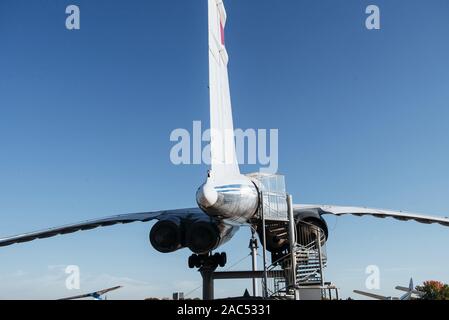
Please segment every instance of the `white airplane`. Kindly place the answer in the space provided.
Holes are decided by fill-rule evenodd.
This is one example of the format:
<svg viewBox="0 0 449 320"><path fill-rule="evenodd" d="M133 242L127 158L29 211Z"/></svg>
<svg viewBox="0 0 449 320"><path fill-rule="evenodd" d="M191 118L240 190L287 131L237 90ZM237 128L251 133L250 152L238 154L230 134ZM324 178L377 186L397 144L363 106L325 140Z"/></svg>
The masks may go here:
<svg viewBox="0 0 449 320"><path fill-rule="evenodd" d="M59 300L77 300L87 298L92 298L95 300L108 300L106 299L107 298L103 299L102 296L112 291L114 291L122 288L122 286L118 286L114 287L98 291L86 294L69 297L61 299Z"/></svg>
<svg viewBox="0 0 449 320"><path fill-rule="evenodd" d="M403 297L408 298L406 299L400 299L403 300L410 300L413 294L421 298L422 297L423 297L425 293L421 291L415 289L413 282L413 279L410 279L409 287L397 286L394 288L397 290L406 292L406 293Z"/></svg>
<svg viewBox="0 0 449 320"><path fill-rule="evenodd" d="M405 291L406 293L400 297L399 298L391 297L384 296L372 293L362 291L358 290L354 290L354 293L369 297L374 299L381 300L411 300L414 294L415 295L419 297L422 297L424 293L415 289L413 282L413 279L410 279L409 287L396 286L395 290Z"/></svg>
<svg viewBox="0 0 449 320"><path fill-rule="evenodd" d="M64 226L0 239L0 247L81 231L120 224L158 220L151 230L149 235L152 246L159 252L168 253L187 247L194 253L189 260L189 267L200 267L204 262L204 258L232 238L241 226L247 224L253 225L262 237L260 220L254 219L259 207L259 192L257 181L250 177L241 173L237 161L234 137L234 131L228 75L228 63L229 59L225 44L225 28L227 21L227 14L222 0L208 0L209 42L209 61L211 144L211 166L205 183L199 187L196 197L198 207L153 212L126 214L72 224ZM322 215L349 215L364 216L368 215L380 218L391 217L401 221L414 220L421 223L429 224L436 223L449 227L449 218L435 217L417 214L365 208L321 205L294 205L294 213L297 221L305 221L320 227L327 237L329 231ZM276 224L268 224L266 234L266 249L275 254L288 248L288 240L285 236L287 226ZM226 259L225 254L215 254L214 257L220 266L224 266Z"/></svg>

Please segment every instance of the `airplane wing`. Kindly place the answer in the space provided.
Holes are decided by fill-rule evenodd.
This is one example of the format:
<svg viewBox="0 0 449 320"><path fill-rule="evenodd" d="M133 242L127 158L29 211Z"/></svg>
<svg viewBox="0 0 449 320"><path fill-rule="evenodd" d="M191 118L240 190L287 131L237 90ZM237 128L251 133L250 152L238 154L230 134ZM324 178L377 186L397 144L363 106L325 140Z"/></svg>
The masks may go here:
<svg viewBox="0 0 449 320"><path fill-rule="evenodd" d="M98 291L91 293L80 295L70 297L61 299L59 300L74 300L91 297L99 297L109 292L117 290L123 287L121 286L117 286L115 287L106 289Z"/></svg>
<svg viewBox="0 0 449 320"><path fill-rule="evenodd" d="M417 290L415 289L414 289L410 291L410 288L405 287L401 286L398 286L394 288L397 290L406 292L410 292L418 296L422 296L426 293Z"/></svg>
<svg viewBox="0 0 449 320"><path fill-rule="evenodd" d="M380 295L375 294L362 291L356 290L354 290L354 293L365 296L375 299L380 300L391 300L389 299L391 298Z"/></svg>
<svg viewBox="0 0 449 320"><path fill-rule="evenodd" d="M60 300L76 300L86 298L92 298L93 296L93 294L91 293L87 294L86 294L75 296L59 299Z"/></svg>
<svg viewBox="0 0 449 320"><path fill-rule="evenodd" d="M122 286L118 286L114 287L102 290L95 292L95 294L99 294L97 295L101 296L109 292L117 290L122 288Z"/></svg>
<svg viewBox="0 0 449 320"><path fill-rule="evenodd" d="M398 299L400 300L405 301L411 300L412 298L412 292L408 292L406 293L402 296Z"/></svg>
<svg viewBox="0 0 449 320"><path fill-rule="evenodd" d="M333 215L340 216L344 215L365 216L373 216L379 218L385 218L390 217L402 221L408 221L412 220L424 224L432 224L437 223L444 226L449 227L449 218L445 217L429 216L425 215L387 210L365 208L359 207L348 207L325 205L294 205L294 211L317 211L321 215Z"/></svg>
<svg viewBox="0 0 449 320"><path fill-rule="evenodd" d="M158 219L158 220L171 215L186 216L192 214L196 214L201 210L197 208L192 209L185 209L161 211L153 212L128 214L118 215L110 217L73 224L60 227L52 228L40 231L23 234L4 238L0 238L0 247L10 246L14 244L28 242L39 239L43 239L53 237L59 235L63 235L81 231L91 230L100 227L105 227L120 224L126 224L136 222L148 222L152 220Z"/></svg>
<svg viewBox="0 0 449 320"><path fill-rule="evenodd" d="M401 286L396 286L395 289L400 291L409 292L410 290L410 288Z"/></svg>

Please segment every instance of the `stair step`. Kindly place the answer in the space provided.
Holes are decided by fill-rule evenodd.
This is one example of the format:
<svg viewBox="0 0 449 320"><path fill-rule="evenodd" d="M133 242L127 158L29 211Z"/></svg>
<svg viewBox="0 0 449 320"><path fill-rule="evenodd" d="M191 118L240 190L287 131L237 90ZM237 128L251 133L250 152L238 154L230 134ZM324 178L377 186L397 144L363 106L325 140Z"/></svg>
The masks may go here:
<svg viewBox="0 0 449 320"><path fill-rule="evenodd" d="M286 232L286 228L284 227L275 227L277 228L270 229L271 234L272 233L285 232Z"/></svg>

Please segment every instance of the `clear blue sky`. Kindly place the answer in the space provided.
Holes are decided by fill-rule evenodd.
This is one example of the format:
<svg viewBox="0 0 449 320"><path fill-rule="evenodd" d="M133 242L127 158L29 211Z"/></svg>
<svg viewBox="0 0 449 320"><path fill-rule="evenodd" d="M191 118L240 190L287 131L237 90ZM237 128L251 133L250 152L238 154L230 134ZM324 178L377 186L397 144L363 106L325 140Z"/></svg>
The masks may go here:
<svg viewBox="0 0 449 320"><path fill-rule="evenodd" d="M192 120L208 121L207 9L205 0L102 1L98 0L50 1L1 0L0 9L0 235L4 236L112 214L195 206L195 189L204 181L207 166L173 166L169 158L171 130L192 127ZM287 175L288 188L296 202L370 206L449 216L449 63L449 4L446 0L370 1L228 0L227 48L231 58L230 75L236 127L245 128L274 128L280 130L280 171ZM141 299L148 296L170 296L173 291L188 291L200 285L199 274L186 268L187 251L165 256L151 249L148 241L149 223L102 229L0 249L0 298L57 298L75 293L65 290L63 265L80 265L82 292L123 283L126 288L110 297ZM412 275L416 282L433 279L449 282L449 228L369 218L328 218L331 232L328 245L329 265L326 278L340 286L345 297L355 288L364 289L366 265L376 264L381 268L381 293L395 295L394 285L406 284ZM247 254L248 230L243 230L224 249L229 252L230 265ZM381 8L382 30L370 32L364 28L366 6L373 3ZM81 31L65 30L65 7L71 3L81 6ZM247 282L217 283L217 296L240 294L251 283ZM248 266L248 260L238 267Z"/></svg>

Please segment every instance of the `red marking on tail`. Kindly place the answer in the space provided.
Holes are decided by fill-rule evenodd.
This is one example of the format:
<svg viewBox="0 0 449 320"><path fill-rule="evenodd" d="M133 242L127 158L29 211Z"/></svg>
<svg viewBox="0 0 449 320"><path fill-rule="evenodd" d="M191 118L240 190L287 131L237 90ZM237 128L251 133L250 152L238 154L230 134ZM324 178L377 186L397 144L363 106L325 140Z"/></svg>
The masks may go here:
<svg viewBox="0 0 449 320"><path fill-rule="evenodd" d="M220 22L220 27L221 39L221 43L224 47L225 43L225 34L223 25L221 21Z"/></svg>

